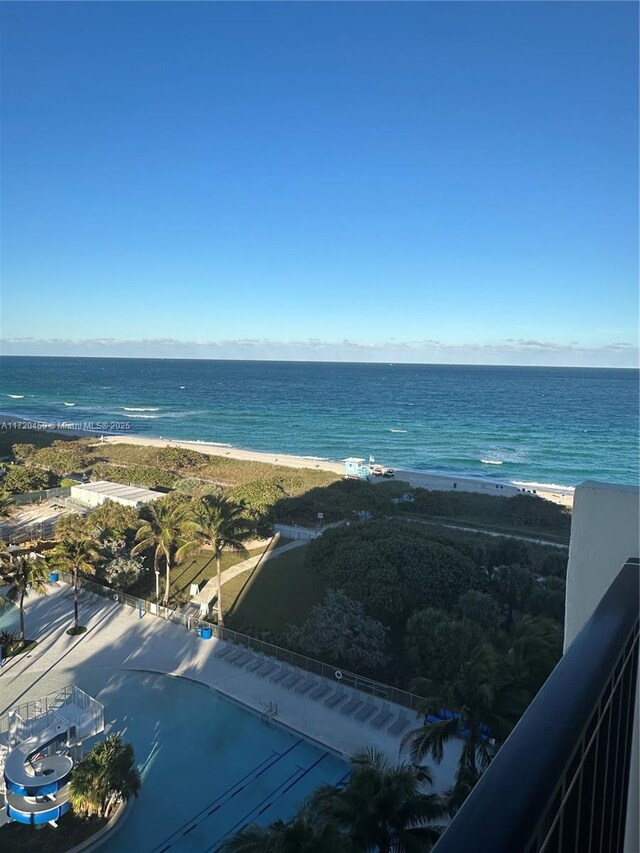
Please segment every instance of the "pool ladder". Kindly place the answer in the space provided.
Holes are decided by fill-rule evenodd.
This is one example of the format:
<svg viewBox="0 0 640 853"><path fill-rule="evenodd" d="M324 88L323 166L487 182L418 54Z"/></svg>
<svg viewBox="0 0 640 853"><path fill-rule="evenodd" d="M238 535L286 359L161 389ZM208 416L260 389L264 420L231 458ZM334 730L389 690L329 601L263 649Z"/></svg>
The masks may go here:
<svg viewBox="0 0 640 853"><path fill-rule="evenodd" d="M268 723L277 715L278 711L277 703L270 701L265 705L262 711L261 716L261 721L264 723Z"/></svg>

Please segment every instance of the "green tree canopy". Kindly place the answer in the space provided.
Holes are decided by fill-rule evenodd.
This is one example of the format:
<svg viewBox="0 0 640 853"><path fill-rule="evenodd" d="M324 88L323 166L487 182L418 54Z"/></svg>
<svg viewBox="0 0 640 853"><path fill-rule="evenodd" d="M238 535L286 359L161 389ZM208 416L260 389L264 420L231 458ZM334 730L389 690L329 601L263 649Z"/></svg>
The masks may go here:
<svg viewBox="0 0 640 853"><path fill-rule="evenodd" d="M432 606L450 608L465 590L485 584L484 572L467 556L454 547L432 539L404 525L381 519L328 530L308 546L307 555L308 567L333 588L341 588L353 599L361 601L369 614L389 625L397 624L399 620L417 608Z"/></svg>
<svg viewBox="0 0 640 853"><path fill-rule="evenodd" d="M370 670L385 665L387 658L385 652L387 629L378 621L366 616L363 605L350 599L342 590L328 590L322 602L313 607L309 616L302 626L291 627L286 639L290 645L312 656L324 659L328 659L337 665L349 668Z"/></svg>
<svg viewBox="0 0 640 853"><path fill-rule="evenodd" d="M107 501L90 512L88 519L88 523L100 541L119 540L130 542L134 539L139 523L139 514L135 508L122 505L113 501Z"/></svg>
<svg viewBox="0 0 640 853"><path fill-rule="evenodd" d="M406 632L406 644L409 655L418 673L431 681L438 683L448 683L456 677L462 666L470 660L474 650L484 639L484 632L480 625L472 620L458 619L437 608L429 608L413 613L408 621Z"/></svg>

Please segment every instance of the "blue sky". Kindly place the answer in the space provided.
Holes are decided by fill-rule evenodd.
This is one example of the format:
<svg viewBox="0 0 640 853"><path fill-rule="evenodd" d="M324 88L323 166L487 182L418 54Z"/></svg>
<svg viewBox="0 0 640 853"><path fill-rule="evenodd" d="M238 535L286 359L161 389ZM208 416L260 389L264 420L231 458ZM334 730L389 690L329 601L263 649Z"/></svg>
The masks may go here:
<svg viewBox="0 0 640 853"><path fill-rule="evenodd" d="M2 352L21 354L149 355L627 366L637 362L638 328L637 6L632 3L49 3L2 4Z"/></svg>

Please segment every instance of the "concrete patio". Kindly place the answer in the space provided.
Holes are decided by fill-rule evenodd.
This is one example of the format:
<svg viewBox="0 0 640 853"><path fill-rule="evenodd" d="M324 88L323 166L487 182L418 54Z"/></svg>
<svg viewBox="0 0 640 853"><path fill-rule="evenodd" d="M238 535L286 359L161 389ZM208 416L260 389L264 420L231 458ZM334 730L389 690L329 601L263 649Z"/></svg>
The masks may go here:
<svg viewBox="0 0 640 853"><path fill-rule="evenodd" d="M376 728L370 724L383 707L379 699L366 722L340 712L352 697L352 688L346 688L347 699L333 707L325 706L325 699L336 692L338 681L326 685L332 689L317 701L284 686L283 682L303 683L296 676L309 677L309 672L292 669L278 684L270 680L276 670L262 677L244 668L252 663L248 659L243 666L237 666L220 656L226 644L222 641L200 639L195 632L146 613L141 619L135 609L81 592L80 619L89 628L83 635L71 637L65 633L72 623L71 588L64 583L51 584L49 596L28 599L25 610L28 636L38 640L37 647L25 655L9 659L0 671L0 716L12 705L34 699L64 684L75 683L85 673L103 669L106 674L115 670L155 672L193 680L261 714L267 706L277 706L276 723L286 726L331 750L348 757L359 749L376 748L396 762L400 760L399 747L402 734L420 723L414 714L408 711L410 723L401 734L391 734L388 730L404 709L390 704L391 716L383 727ZM442 791L452 783L460 748L459 742L447 747L442 764L434 767L436 790ZM369 696L356 694L363 708Z"/></svg>

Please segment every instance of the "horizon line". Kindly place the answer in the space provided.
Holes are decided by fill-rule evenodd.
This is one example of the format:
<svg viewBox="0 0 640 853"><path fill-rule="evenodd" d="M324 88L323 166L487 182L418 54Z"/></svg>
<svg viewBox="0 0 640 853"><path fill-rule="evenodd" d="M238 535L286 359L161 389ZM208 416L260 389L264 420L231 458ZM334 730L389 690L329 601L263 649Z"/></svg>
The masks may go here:
<svg viewBox="0 0 640 853"><path fill-rule="evenodd" d="M459 367L535 369L558 370L619 370L640 371L640 365L630 366L558 365L532 364L458 362L416 362L400 361L390 362L385 360L359 361L312 359L253 358L253 359L229 357L202 357L198 358L182 356L139 356L117 355L58 355L36 354L12 354L0 353L0 358L68 359L107 360L153 361L217 362L261 363L263 362L289 364L367 365L429 367Z"/></svg>

